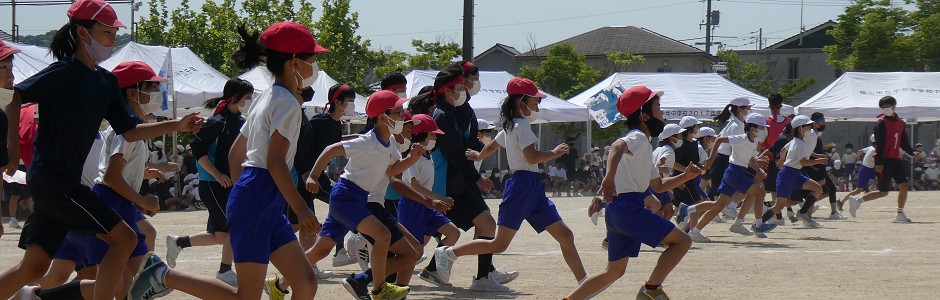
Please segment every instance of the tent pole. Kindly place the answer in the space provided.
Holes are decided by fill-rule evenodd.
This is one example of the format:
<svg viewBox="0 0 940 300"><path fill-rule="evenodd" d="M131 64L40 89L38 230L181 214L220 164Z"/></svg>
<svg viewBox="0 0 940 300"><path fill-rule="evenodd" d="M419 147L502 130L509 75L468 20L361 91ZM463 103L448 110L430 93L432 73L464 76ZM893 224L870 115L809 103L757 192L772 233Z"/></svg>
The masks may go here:
<svg viewBox="0 0 940 300"><path fill-rule="evenodd" d="M541 141L543 140L542 131L542 123L538 124L538 132L539 140L538 149L542 149L542 143Z"/></svg>
<svg viewBox="0 0 940 300"><path fill-rule="evenodd" d="M589 120L585 122L585 124L587 128L586 133L587 131L587 138L586 140L587 144L586 148L588 152L592 151L593 144L592 135L592 129L593 127L590 120Z"/></svg>

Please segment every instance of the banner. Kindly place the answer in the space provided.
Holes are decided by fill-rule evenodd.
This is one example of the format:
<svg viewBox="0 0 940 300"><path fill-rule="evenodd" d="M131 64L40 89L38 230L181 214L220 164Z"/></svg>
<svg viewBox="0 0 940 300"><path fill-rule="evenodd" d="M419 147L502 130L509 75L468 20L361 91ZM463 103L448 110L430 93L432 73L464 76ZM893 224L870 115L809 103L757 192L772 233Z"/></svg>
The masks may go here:
<svg viewBox="0 0 940 300"><path fill-rule="evenodd" d="M621 120L626 118L617 110L616 105L620 95L626 90L621 83L617 81L590 97L586 104L590 115L598 124L602 128L606 128Z"/></svg>

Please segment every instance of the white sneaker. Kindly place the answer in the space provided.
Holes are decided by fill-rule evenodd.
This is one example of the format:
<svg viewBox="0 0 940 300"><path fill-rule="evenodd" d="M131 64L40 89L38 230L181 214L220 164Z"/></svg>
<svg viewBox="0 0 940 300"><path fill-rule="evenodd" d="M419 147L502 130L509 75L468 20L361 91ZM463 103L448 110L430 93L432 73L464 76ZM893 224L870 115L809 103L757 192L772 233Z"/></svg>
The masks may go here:
<svg viewBox="0 0 940 300"><path fill-rule="evenodd" d="M831 213L829 217L829 220L843 220L847 219L839 212L835 212L837 213Z"/></svg>
<svg viewBox="0 0 940 300"><path fill-rule="evenodd" d="M450 279L452 268L454 263L457 258L452 251L448 251L451 247L446 246L442 246L435 249L436 265L437 271L443 284L451 284Z"/></svg>
<svg viewBox="0 0 940 300"><path fill-rule="evenodd" d="M474 291L489 292L507 292L511 290L508 286L498 283L494 279L490 278L482 278L480 279L474 279L471 285L470 290Z"/></svg>
<svg viewBox="0 0 940 300"><path fill-rule="evenodd" d="M792 224L796 224L799 220L796 217L796 216L795 212L791 211L788 210L787 215L788 219L790 220Z"/></svg>
<svg viewBox="0 0 940 300"><path fill-rule="evenodd" d="M334 255L332 261L332 265L334 268L348 265L356 263L358 262L357 256L350 256L347 251L340 251Z"/></svg>
<svg viewBox="0 0 940 300"><path fill-rule="evenodd" d="M320 269L317 265L313 265L313 269L315 273L317 279L324 279L329 278L333 276L333 272L331 271L327 271Z"/></svg>
<svg viewBox="0 0 940 300"><path fill-rule="evenodd" d="M355 256L358 263L362 271L369 269L370 258L370 254L372 246L361 234L356 234L347 241L347 255L351 256Z"/></svg>
<svg viewBox="0 0 940 300"><path fill-rule="evenodd" d="M590 217L592 224L596 226L598 224L598 220L600 215L600 211L598 211L591 215Z"/></svg>
<svg viewBox="0 0 940 300"><path fill-rule="evenodd" d="M237 287L237 275L233 270L229 270L223 273L218 273L216 274L216 278L233 287Z"/></svg>
<svg viewBox="0 0 940 300"><path fill-rule="evenodd" d="M912 222L910 218L908 218L904 212L898 212L894 221L896 223L910 223Z"/></svg>
<svg viewBox="0 0 940 300"><path fill-rule="evenodd" d="M699 232L693 232L691 230L689 234L693 242L700 243L708 243L712 241L710 239Z"/></svg>
<svg viewBox="0 0 940 300"><path fill-rule="evenodd" d="M719 215L720 216L717 216L712 219L712 223L726 223L724 217Z"/></svg>
<svg viewBox="0 0 940 300"><path fill-rule="evenodd" d="M178 245L177 240L181 237L173 235L168 235L166 238L166 248L167 246L166 263L172 268L176 268L176 261L180 252L184 249Z"/></svg>
<svg viewBox="0 0 940 300"><path fill-rule="evenodd" d="M861 205L861 203L858 197L856 196L851 196L849 200L849 212L852 217L857 217L857 212Z"/></svg>
<svg viewBox="0 0 940 300"><path fill-rule="evenodd" d="M36 296L36 292L40 289L40 286L34 285L27 285L22 287L19 291L19 300L41 300L37 294Z"/></svg>
<svg viewBox="0 0 940 300"><path fill-rule="evenodd" d="M802 220L804 229L805 228L817 228L822 227L820 223L816 222L813 218L806 214L799 213L796 217L801 220Z"/></svg>
<svg viewBox="0 0 940 300"><path fill-rule="evenodd" d="M425 261L427 260L427 256L426 255L422 255L416 262L415 265L417 265L421 264Z"/></svg>
<svg viewBox="0 0 940 300"><path fill-rule="evenodd" d="M498 269L494 270L488 274L488 277L492 279L501 284L507 284L512 281L516 279L520 274L519 272L515 271L508 272L504 272Z"/></svg>
<svg viewBox="0 0 940 300"><path fill-rule="evenodd" d="M722 213L726 219L734 220L736 217L738 213L736 208L732 206L728 205L730 206L726 206L722 209Z"/></svg>
<svg viewBox="0 0 940 300"><path fill-rule="evenodd" d="M768 223L780 226L786 225L786 221L783 219L782 218L778 219L775 217L773 217Z"/></svg>
<svg viewBox="0 0 940 300"><path fill-rule="evenodd" d="M736 222L728 229L732 232L747 236L749 236L753 234L753 232L752 232L743 225L743 223L738 223Z"/></svg>
<svg viewBox="0 0 940 300"><path fill-rule="evenodd" d="M9 224L9 226L13 229L22 229L22 228L18 222L18 220L14 218L11 218Z"/></svg>

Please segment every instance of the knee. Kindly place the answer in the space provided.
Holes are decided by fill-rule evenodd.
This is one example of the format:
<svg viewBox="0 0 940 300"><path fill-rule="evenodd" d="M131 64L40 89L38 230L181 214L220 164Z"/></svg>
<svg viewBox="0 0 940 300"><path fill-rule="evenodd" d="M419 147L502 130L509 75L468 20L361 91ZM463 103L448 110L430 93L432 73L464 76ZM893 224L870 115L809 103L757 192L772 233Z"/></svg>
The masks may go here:
<svg viewBox="0 0 940 300"><path fill-rule="evenodd" d="M489 242L491 242L491 246L494 253L501 253L505 252L508 248L510 243L508 241L494 240L493 240Z"/></svg>
<svg viewBox="0 0 940 300"><path fill-rule="evenodd" d="M626 272L626 268L613 268L608 267L604 274L606 281L610 282L615 281L623 276L624 276L625 272Z"/></svg>
<svg viewBox="0 0 940 300"><path fill-rule="evenodd" d="M559 232L556 237L557 241L562 245L573 245L574 243L575 238L573 233L569 228L565 228Z"/></svg>
<svg viewBox="0 0 940 300"><path fill-rule="evenodd" d="M131 251L136 245L138 240L134 231L125 223L121 222L116 226L107 234L103 235L102 240L107 243L112 250Z"/></svg>
<svg viewBox="0 0 940 300"><path fill-rule="evenodd" d="M384 227L370 235L374 240L376 244L383 243L387 245L389 244L391 239L391 235L389 231L385 228Z"/></svg>

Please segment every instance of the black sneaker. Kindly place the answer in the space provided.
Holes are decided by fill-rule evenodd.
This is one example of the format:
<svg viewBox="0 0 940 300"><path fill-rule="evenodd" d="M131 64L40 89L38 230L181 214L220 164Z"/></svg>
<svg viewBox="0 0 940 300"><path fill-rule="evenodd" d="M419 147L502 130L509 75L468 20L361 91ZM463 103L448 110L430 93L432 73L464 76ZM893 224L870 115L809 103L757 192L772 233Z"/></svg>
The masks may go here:
<svg viewBox="0 0 940 300"><path fill-rule="evenodd" d="M352 274L343 280L343 285L350 294L358 299L365 300L372 300L368 289L368 284L361 283L355 280Z"/></svg>

